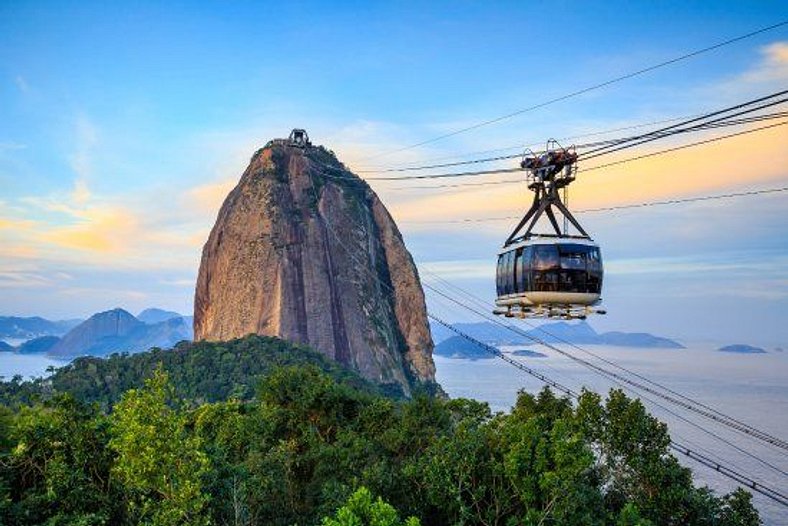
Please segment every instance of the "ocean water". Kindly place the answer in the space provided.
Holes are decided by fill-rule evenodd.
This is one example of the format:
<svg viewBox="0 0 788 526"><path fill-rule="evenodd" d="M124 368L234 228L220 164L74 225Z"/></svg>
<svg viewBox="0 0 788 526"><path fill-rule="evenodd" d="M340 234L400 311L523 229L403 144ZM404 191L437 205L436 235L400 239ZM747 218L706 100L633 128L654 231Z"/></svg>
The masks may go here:
<svg viewBox="0 0 788 526"><path fill-rule="evenodd" d="M728 415L783 439L788 439L788 352L774 352L748 355L717 352L711 346L699 344L683 350L649 349L586 345L580 347L716 409ZM673 439L716 460L722 460L739 471L784 493L788 493L788 477L711 436L664 409L660 405L714 433L785 472L788 472L788 456L785 452L647 394L660 404L641 398L652 414L668 424ZM520 389L536 394L543 386L540 381L499 359L476 360L452 359L435 356L438 381L450 396L473 398L488 402L494 411L507 411L514 402ZM579 364L548 349L524 346L501 348L505 352L526 348L548 354L546 358L515 357L520 361L558 382L577 391L583 386L604 394L616 385ZM707 485L721 495L738 487L736 483L714 471L683 456L678 456L681 463L692 469L697 484ZM788 525L788 509L754 492L753 500L766 525ZM565 350L610 369L608 365L570 346L560 346Z"/></svg>
<svg viewBox="0 0 788 526"><path fill-rule="evenodd" d="M3 351L0 355L0 377L4 380L9 380L15 375L20 375L27 379L38 377L48 376L47 370L50 366L59 367L66 365L68 361L57 360L48 357L42 354L36 354L22 355Z"/></svg>

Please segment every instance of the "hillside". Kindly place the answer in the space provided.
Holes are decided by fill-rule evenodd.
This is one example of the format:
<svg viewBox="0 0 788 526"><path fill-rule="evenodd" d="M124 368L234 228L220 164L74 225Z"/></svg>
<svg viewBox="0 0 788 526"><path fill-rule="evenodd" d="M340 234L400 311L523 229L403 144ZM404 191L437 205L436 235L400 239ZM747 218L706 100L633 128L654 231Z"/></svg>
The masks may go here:
<svg viewBox="0 0 788 526"><path fill-rule="evenodd" d="M119 308L95 314L64 335L48 352L54 357L65 358L88 355L103 356L119 352L139 352L155 347L170 347L181 341L191 339L192 329L182 317L169 317L164 321L152 324L141 321L125 310ZM153 313L152 317L161 318L161 314Z"/></svg>
<svg viewBox="0 0 788 526"><path fill-rule="evenodd" d="M43 336L26 341L17 347L16 352L23 354L36 354L49 352L61 339L56 336Z"/></svg>
<svg viewBox="0 0 788 526"><path fill-rule="evenodd" d="M276 338L250 335L244 338L219 343L203 342L184 342L170 350L155 349L135 354L115 354L106 358L82 357L59 369L48 379L20 383L6 382L0 383L0 403L7 404L27 403L39 396L50 397L57 393L69 393L84 402L98 402L104 409L113 406L125 391L142 386L145 379L151 376L160 364L169 374L179 398L192 404L225 400L232 397L247 401L252 397L261 378L277 367L290 365L301 366L311 365L316 366L339 381L368 392L381 392L379 388L305 346L294 345ZM388 390L392 396L401 396L401 391Z"/></svg>

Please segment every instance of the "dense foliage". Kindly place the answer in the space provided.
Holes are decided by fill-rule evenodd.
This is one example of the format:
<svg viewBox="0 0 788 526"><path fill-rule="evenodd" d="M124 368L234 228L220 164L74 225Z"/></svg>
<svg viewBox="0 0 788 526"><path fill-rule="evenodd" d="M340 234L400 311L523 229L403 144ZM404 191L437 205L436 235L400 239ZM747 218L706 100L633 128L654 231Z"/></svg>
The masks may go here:
<svg viewBox="0 0 788 526"><path fill-rule="evenodd" d="M27 405L53 397L56 393L68 393L83 402L97 402L104 411L110 409L127 390L140 387L160 365L169 374L176 396L192 405L236 398L242 400L251 400L260 377L278 367L293 365L315 365L338 380L362 390L375 391L382 390L308 347L296 345L277 338L252 335L225 342L183 342L171 350L153 349L148 352L133 354L115 354L106 358L82 357L55 371L49 378L27 381L17 377L8 382L0 382L0 403L9 406ZM393 385L386 388L386 394L402 395Z"/></svg>
<svg viewBox="0 0 788 526"><path fill-rule="evenodd" d="M343 382L313 364L272 368L249 401L234 399L196 404L180 400L173 371L155 370L143 387L127 391L109 414L70 395L57 395L29 406L0 411L0 524L156 525L409 525L483 524L496 525L759 525L749 494L741 490L721 498L693 485L690 472L667 452L667 427L649 415L640 403L612 390L606 400L585 392L576 406L544 389L537 397L522 392L510 414L491 414L487 405L470 400L448 400L423 396L399 401Z"/></svg>

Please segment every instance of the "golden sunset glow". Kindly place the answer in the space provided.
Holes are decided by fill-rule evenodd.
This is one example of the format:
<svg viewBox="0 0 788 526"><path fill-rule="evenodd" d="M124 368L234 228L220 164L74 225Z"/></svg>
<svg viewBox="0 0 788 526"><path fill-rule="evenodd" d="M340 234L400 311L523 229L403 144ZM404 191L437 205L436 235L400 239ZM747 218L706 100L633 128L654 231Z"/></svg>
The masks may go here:
<svg viewBox="0 0 788 526"><path fill-rule="evenodd" d="M788 127L777 127L772 129L653 157L591 171L584 172L585 165L581 163L577 181L572 187L570 204L573 209L601 207L690 196L702 192L717 192L733 188L784 181L785 175L784 169L788 164ZM460 189L425 190L422 195L412 198L403 197L390 207L397 220L416 222L444 219L450 220L516 214L530 204L531 195L524 185L472 186ZM588 161L588 167L615 162L633 156L630 154L618 154L599 161ZM430 225L413 225L408 228L427 229ZM655 151L671 146L663 145L649 149ZM463 180L472 182L479 179L470 177ZM514 175L507 175L506 179L516 179Z"/></svg>

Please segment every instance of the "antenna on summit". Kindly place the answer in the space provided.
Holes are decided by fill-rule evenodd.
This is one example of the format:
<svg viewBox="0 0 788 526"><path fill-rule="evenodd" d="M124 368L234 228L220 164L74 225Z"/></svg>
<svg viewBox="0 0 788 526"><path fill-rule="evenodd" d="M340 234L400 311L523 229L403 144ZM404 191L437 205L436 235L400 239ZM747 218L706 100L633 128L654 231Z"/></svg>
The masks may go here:
<svg viewBox="0 0 788 526"><path fill-rule="evenodd" d="M304 148L312 146L307 133L305 129L293 129L288 139L288 145L293 147Z"/></svg>

